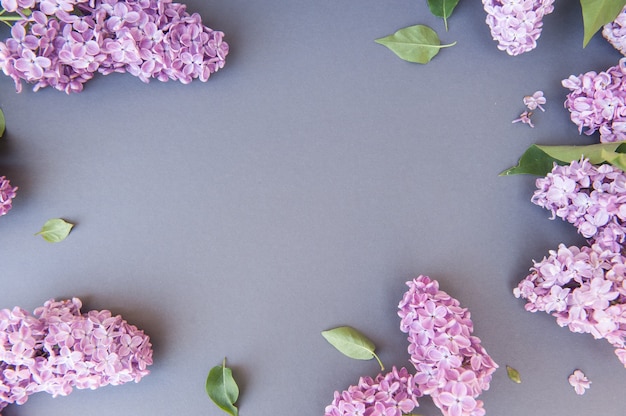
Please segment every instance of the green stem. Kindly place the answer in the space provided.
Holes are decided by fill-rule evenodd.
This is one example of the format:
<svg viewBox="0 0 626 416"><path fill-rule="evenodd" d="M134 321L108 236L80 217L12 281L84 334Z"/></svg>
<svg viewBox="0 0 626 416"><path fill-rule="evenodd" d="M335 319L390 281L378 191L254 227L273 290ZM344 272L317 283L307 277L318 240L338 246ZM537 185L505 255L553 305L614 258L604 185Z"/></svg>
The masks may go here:
<svg viewBox="0 0 626 416"><path fill-rule="evenodd" d="M384 366L378 356L373 352L372 353L372 354L377 361L380 366L382 372L383 371L385 370Z"/></svg>
<svg viewBox="0 0 626 416"><path fill-rule="evenodd" d="M0 16L0 21L6 21L4 22L11 21L18 21L23 19L23 17L19 16Z"/></svg>

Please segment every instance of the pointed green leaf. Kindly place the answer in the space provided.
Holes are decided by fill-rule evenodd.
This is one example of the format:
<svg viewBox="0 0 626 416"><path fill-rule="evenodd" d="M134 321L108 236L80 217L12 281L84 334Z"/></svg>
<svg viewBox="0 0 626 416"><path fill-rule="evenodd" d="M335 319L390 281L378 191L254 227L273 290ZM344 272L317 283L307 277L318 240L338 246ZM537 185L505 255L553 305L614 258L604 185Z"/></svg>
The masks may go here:
<svg viewBox="0 0 626 416"><path fill-rule="evenodd" d="M586 46L595 33L606 24L614 21L623 8L626 6L626 0L580 0L582 10L584 30L584 34L583 47Z"/></svg>
<svg viewBox="0 0 626 416"><path fill-rule="evenodd" d="M322 336L339 351L350 358L362 360L369 360L375 357L383 371L384 367L378 356L375 353L375 347L374 343L356 329L348 326L343 326L321 332Z"/></svg>
<svg viewBox="0 0 626 416"><path fill-rule="evenodd" d="M406 61L423 64L429 63L431 59L438 54L441 48L453 46L456 42L442 46L438 36L434 30L427 26L421 25L415 25L398 30L392 35L374 40L385 46L394 52L397 56Z"/></svg>
<svg viewBox="0 0 626 416"><path fill-rule="evenodd" d="M47 241L53 243L63 241L69 234L74 224L67 222L62 219L56 218L58 219L51 219L47 221L39 232L34 235L40 235Z"/></svg>
<svg viewBox="0 0 626 416"><path fill-rule="evenodd" d="M511 380L516 383L521 383L521 378L519 372L515 369L507 365L506 366L507 374L510 380Z"/></svg>
<svg viewBox="0 0 626 416"><path fill-rule="evenodd" d="M6 125L5 117L3 112L0 108L0 137L2 137L3 136L5 131Z"/></svg>
<svg viewBox="0 0 626 416"><path fill-rule="evenodd" d="M590 163L595 164L609 163L623 170L626 165L626 158L619 156L626 153L626 142L614 142L612 143L604 143L582 146L551 146L531 145L522 156L517 165L502 172L500 175L505 176L519 174L532 174L540 176L544 176L552 170L554 163L561 164L568 164L575 160L579 160L583 157L589 159Z"/></svg>
<svg viewBox="0 0 626 416"><path fill-rule="evenodd" d="M444 19L444 24L447 32L448 28L447 19L450 17L454 9L458 5L459 0L428 0L428 5L431 12L434 16L440 17Z"/></svg>
<svg viewBox="0 0 626 416"><path fill-rule="evenodd" d="M222 365L213 367L209 373L206 382L206 390L208 395L215 404L221 409L232 416L238 416L238 408L234 405L238 398L239 394L239 389L232 375L232 370L226 367L226 359L224 358Z"/></svg>

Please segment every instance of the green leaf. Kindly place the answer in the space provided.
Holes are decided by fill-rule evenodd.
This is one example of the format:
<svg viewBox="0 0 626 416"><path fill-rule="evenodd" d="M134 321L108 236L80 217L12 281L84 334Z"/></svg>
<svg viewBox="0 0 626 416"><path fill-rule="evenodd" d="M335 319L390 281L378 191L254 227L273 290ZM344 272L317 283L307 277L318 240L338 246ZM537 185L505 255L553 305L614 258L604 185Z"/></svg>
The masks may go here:
<svg viewBox="0 0 626 416"><path fill-rule="evenodd" d="M626 6L626 0L580 0L582 10L584 30L584 34L583 47L585 47L596 32L606 24L614 21L623 8Z"/></svg>
<svg viewBox="0 0 626 416"><path fill-rule="evenodd" d="M397 56L406 61L423 64L429 63L431 59L438 54L441 48L450 47L457 43L442 45L438 36L434 30L427 26L421 25L415 25L398 30L392 35L377 39L374 41L385 46L394 52Z"/></svg>
<svg viewBox="0 0 626 416"><path fill-rule="evenodd" d="M444 23L446 31L448 30L447 20L451 15L454 9L458 5L459 0L428 0L428 5L431 12L434 16L440 17L444 19Z"/></svg>
<svg viewBox="0 0 626 416"><path fill-rule="evenodd" d="M2 137L3 136L5 131L6 125L5 117L3 112L0 108L0 137Z"/></svg>
<svg viewBox="0 0 626 416"><path fill-rule="evenodd" d="M507 365L506 366L507 374L510 380L511 380L516 383L521 383L521 378L519 372L515 369Z"/></svg>
<svg viewBox="0 0 626 416"><path fill-rule="evenodd" d="M39 232L34 235L40 235L47 241L53 243L63 241L67 237L71 230L74 224L67 222L62 219L56 218L58 219L51 219L47 221Z"/></svg>
<svg viewBox="0 0 626 416"><path fill-rule="evenodd" d="M211 369L206 380L206 390L208 395L211 399L220 409L233 416L238 416L238 408L233 404L237 401L239 394L239 389L232 375L232 370L226 367L226 358L224 358L222 365L216 366Z"/></svg>
<svg viewBox="0 0 626 416"><path fill-rule="evenodd" d="M531 174L540 176L544 176L551 171L555 163L563 165L568 164L575 160L579 160L583 157L589 159L590 163L595 164L609 163L623 170L626 168L626 157L620 156L626 153L626 142L614 142L580 146L543 146L534 144L529 147L522 156L517 165L502 172L500 175L505 176L519 174Z"/></svg>
<svg viewBox="0 0 626 416"><path fill-rule="evenodd" d="M375 357L383 371L384 367L378 356L375 353L375 344L364 335L354 328L347 326L343 326L321 332L322 336L339 351L350 358L362 360L369 360Z"/></svg>

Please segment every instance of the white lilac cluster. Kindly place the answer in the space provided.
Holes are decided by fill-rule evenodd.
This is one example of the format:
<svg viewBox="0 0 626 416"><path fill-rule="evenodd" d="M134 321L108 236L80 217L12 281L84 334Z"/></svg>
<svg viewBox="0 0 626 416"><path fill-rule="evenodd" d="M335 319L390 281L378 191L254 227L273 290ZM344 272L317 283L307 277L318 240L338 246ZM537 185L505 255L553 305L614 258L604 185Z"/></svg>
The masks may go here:
<svg viewBox="0 0 626 416"><path fill-rule="evenodd" d="M33 315L18 307L0 310L0 410L11 403L24 404L32 393L46 392L55 396L65 396L75 389L93 389L107 385L118 385L132 381L136 382L149 373L147 366L152 364L152 350L149 338L144 332L129 324L118 315L114 317L109 310L87 312L81 315L81 301L76 299L59 301L50 300L35 310Z"/></svg>
<svg viewBox="0 0 626 416"><path fill-rule="evenodd" d="M610 44L621 53L626 56L626 6L613 22L606 24L603 28L602 33L604 38L607 39Z"/></svg>
<svg viewBox="0 0 626 416"><path fill-rule="evenodd" d="M475 398L488 388L493 373L498 367L482 346L479 338L472 335L473 325L468 310L459 306L459 302L440 289L437 281L423 275L407 283L409 289L398 306L402 332L408 333L410 361L416 370L412 375L403 367L399 372L394 368L391 373L377 376L374 380L362 378L358 384L341 393L336 392L334 400L326 409L325 416L354 416L369 415L400 416L418 406L418 397L430 394L436 406L440 408L444 416L481 416L485 414L482 401ZM379 387L384 379L388 383L383 387Z"/></svg>
<svg viewBox="0 0 626 416"><path fill-rule="evenodd" d="M626 217L626 173L609 165L593 166L586 159L567 166L556 166L546 177L537 180L537 190L531 200L536 204L550 210L554 217L560 217L576 226L581 234L587 238L589 245L580 247L560 245L530 269L531 273L514 289L514 295L527 301L525 309L532 312L543 311L555 316L558 324L578 333L591 333L596 339L604 338L616 348L616 355L626 367L626 260L623 254L626 229L623 222Z"/></svg>
<svg viewBox="0 0 626 416"><path fill-rule="evenodd" d="M11 186L10 181L4 176L0 176L0 216L5 215L12 207L12 199L16 197L16 192L18 188Z"/></svg>
<svg viewBox="0 0 626 416"><path fill-rule="evenodd" d="M535 48L542 31L543 18L554 11L553 0L483 0L484 9L487 14L486 22L490 29L493 39L498 42L498 49L502 50L513 56L527 52Z"/></svg>
<svg viewBox="0 0 626 416"><path fill-rule="evenodd" d="M600 131L600 142L614 142L626 140L626 58L621 58L618 65L599 73L592 71L576 76L572 75L568 78L562 81L562 85L571 91L567 96L564 106L570 111L570 118L578 127L580 133L586 128L585 134L592 135L595 131Z"/></svg>
<svg viewBox="0 0 626 416"><path fill-rule="evenodd" d="M0 68L15 81L17 92L21 91L23 81L34 84L34 90L49 86L67 93L82 91L84 83L93 77L95 73L129 72L146 82L153 78L163 81L172 80L188 83L195 79L206 81L212 73L223 67L228 50L228 44L223 41L223 33L203 25L199 13L188 14L185 5L167 0L1 0L0 3L6 12L11 12L20 17L12 26L11 37L0 43Z"/></svg>

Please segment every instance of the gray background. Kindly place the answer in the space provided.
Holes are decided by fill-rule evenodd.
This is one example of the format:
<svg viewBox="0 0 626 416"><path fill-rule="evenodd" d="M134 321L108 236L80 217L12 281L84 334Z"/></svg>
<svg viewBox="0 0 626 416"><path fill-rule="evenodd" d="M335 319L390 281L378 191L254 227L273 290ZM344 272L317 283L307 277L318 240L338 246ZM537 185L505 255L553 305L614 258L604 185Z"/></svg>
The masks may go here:
<svg viewBox="0 0 626 416"><path fill-rule="evenodd" d="M378 372L377 362L349 360L326 343L319 332L340 325L353 325L373 339L387 367L408 365L407 343L395 311L407 281L420 274L429 275L473 313L476 334L501 368L494 375L491 389L482 395L488 415L624 415L626 372L608 343L558 327L551 315L527 313L511 291L532 264L560 243L582 244L572 225L548 219L549 213L530 203L535 177L498 177L498 173L514 164L529 144L584 144L598 140L579 135L562 104L567 92L559 82L568 75L615 66L620 55L598 35L582 50L582 23L578 1L557 1L555 13L547 17L537 50L515 58L496 50L479 1L462 0L445 31L441 20L430 16L425 1L189 0L187 9L201 14L206 25L225 32L231 47L226 66L206 83L143 83L129 74L99 76L87 83L83 93L69 96L52 89L16 94L11 79L0 77L0 102L9 127L0 144L0 172L21 188L10 213L0 219L0 307L33 309L49 298L81 297L87 309L109 309L145 330L153 339L155 363L151 374L138 384L75 392L68 397L32 396L24 406L9 406L3 415L221 415L203 391L207 372L226 356L242 389L239 403L241 416L321 415L336 391ZM445 42L458 41L427 65L405 63L374 40L413 24L429 24ZM77 224L67 241L53 245L34 235L48 218L62 217ZM547 112L535 114L535 128L510 122L524 110L522 97L540 89L546 93ZM593 381L585 396L577 396L566 378L578 367ZM510 382L503 367L508 364L521 371L522 385ZM440 414L426 398L417 412L429 416Z"/></svg>

